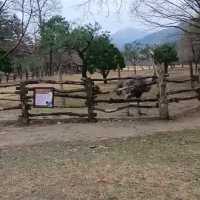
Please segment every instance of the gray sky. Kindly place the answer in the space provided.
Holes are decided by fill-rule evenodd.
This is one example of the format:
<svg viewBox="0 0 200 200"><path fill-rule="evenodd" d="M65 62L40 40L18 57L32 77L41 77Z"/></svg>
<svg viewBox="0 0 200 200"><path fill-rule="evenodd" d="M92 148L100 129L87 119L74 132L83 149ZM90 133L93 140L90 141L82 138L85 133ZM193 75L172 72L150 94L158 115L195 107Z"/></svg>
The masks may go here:
<svg viewBox="0 0 200 200"><path fill-rule="evenodd" d="M93 11L93 13L89 13L86 7L81 7L81 8L77 5L84 2L84 0L61 0L62 4L62 14L67 20L72 21L76 21L76 22L84 24L90 22L92 23L96 21L103 27L103 29L107 30L113 33L119 30L124 28L131 27L139 29L144 29L144 27L141 23L137 22L134 18L130 16L129 9L125 7L123 9L123 13L121 10L120 14L116 14L116 8L114 5L110 5L109 14L106 8L103 9L96 5L89 9Z"/></svg>

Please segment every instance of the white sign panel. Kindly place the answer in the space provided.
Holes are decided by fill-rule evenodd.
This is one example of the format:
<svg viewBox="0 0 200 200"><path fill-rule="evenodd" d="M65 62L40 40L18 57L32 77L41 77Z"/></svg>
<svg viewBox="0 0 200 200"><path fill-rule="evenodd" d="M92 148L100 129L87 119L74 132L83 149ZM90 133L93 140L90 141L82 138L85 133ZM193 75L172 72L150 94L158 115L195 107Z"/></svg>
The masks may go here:
<svg viewBox="0 0 200 200"><path fill-rule="evenodd" d="M35 88L34 93L34 106L37 107L52 108L54 103L54 95L53 88Z"/></svg>

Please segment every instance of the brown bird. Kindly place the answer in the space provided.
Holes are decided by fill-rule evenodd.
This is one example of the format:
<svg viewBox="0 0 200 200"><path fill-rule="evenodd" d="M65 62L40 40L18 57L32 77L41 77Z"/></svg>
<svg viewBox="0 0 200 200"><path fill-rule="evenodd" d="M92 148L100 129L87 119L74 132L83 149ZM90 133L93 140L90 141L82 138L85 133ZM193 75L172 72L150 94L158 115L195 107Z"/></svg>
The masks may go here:
<svg viewBox="0 0 200 200"><path fill-rule="evenodd" d="M133 79L124 80L120 81L117 86L116 90L115 90L117 95L119 96L123 96L125 100L126 99L130 99L134 98L138 99L137 104L138 110L138 114L140 115L145 114L141 112L140 105L140 101L142 96L145 92L149 92L151 89L151 83L152 85L155 81L155 78L152 78L152 80L147 79L143 79L142 76L136 75L131 78ZM130 116L130 111L128 108L127 113L127 115Z"/></svg>

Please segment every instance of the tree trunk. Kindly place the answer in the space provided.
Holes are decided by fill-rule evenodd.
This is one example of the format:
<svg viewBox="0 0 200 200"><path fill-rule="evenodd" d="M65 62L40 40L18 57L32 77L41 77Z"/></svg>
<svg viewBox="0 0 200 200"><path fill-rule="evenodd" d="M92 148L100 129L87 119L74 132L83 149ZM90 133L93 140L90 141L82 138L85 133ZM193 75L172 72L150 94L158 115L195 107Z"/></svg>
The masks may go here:
<svg viewBox="0 0 200 200"><path fill-rule="evenodd" d="M134 73L136 76L137 72L137 68L135 64L134 66Z"/></svg>
<svg viewBox="0 0 200 200"><path fill-rule="evenodd" d="M58 81L62 82L63 80L63 67L61 66L59 66L58 71ZM62 106L66 106L66 99L64 96L62 99ZM61 91L64 90L64 85L62 84L60 84L60 89Z"/></svg>
<svg viewBox="0 0 200 200"><path fill-rule="evenodd" d="M104 81L104 84L107 84L108 83L106 77L103 77Z"/></svg>
<svg viewBox="0 0 200 200"><path fill-rule="evenodd" d="M52 67L53 63L53 53L52 49L50 49L49 56L49 74L51 77L52 73L52 69L53 65Z"/></svg>
<svg viewBox="0 0 200 200"><path fill-rule="evenodd" d="M8 84L9 78L9 73L6 73L6 81Z"/></svg>
<svg viewBox="0 0 200 200"><path fill-rule="evenodd" d="M118 66L118 78L121 78L121 70Z"/></svg>
<svg viewBox="0 0 200 200"><path fill-rule="evenodd" d="M103 77L104 81L104 84L107 84L107 77L109 73L109 71L102 70L101 73Z"/></svg>
<svg viewBox="0 0 200 200"><path fill-rule="evenodd" d="M78 52L80 59L81 57L82 63L82 69L81 70L82 74L82 78L87 78L87 63L85 59L84 53L82 52Z"/></svg>
<svg viewBox="0 0 200 200"><path fill-rule="evenodd" d="M24 79L23 78L23 74L24 73L20 72L20 80Z"/></svg>
<svg viewBox="0 0 200 200"><path fill-rule="evenodd" d="M199 63L195 62L195 74L198 74L198 64Z"/></svg>
<svg viewBox="0 0 200 200"><path fill-rule="evenodd" d="M157 75L157 71L156 67L157 67L154 63L153 65L153 76L156 77Z"/></svg>
<svg viewBox="0 0 200 200"><path fill-rule="evenodd" d="M82 78L87 78L87 66L84 64L82 67Z"/></svg>
<svg viewBox="0 0 200 200"><path fill-rule="evenodd" d="M28 80L29 76L28 71L27 69L25 73L26 75L26 80Z"/></svg>
<svg viewBox="0 0 200 200"><path fill-rule="evenodd" d="M168 74L168 63L164 63L164 70L165 74Z"/></svg>

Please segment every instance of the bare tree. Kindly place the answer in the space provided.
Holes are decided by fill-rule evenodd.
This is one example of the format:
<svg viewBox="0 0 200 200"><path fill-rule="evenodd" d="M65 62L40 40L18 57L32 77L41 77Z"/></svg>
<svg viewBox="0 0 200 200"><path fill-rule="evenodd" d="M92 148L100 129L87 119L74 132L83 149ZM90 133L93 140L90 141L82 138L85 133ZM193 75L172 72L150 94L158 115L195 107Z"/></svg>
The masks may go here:
<svg viewBox="0 0 200 200"><path fill-rule="evenodd" d="M16 35L16 41L12 48L7 51L3 56L4 57L6 57L14 52L19 46L23 40L24 36L25 36L27 31L32 17L33 11L32 7L33 3L33 0L21 0L13 1L5 0L1 5L1 10L0 15L1 13L5 7L9 7L9 11L12 13L17 12L20 17L20 22L21 22L19 30L22 31Z"/></svg>
<svg viewBox="0 0 200 200"><path fill-rule="evenodd" d="M44 22L48 20L52 15L57 13L61 8L60 0L32 0L34 1L33 4L34 13L33 14L33 21L36 25L37 28L36 29L35 33L39 33L43 30L42 29Z"/></svg>
<svg viewBox="0 0 200 200"><path fill-rule="evenodd" d="M134 5L132 3L131 11L138 16L145 22L150 23L156 26L161 27L173 27L178 28L185 32L191 33L200 34L199 29L200 31L200 1L198 0L160 0L157 1L153 0L136 0ZM187 28L190 27L190 29Z"/></svg>
<svg viewBox="0 0 200 200"><path fill-rule="evenodd" d="M152 0L114 0L116 1L110 0L83 0L81 5L90 8L93 4L97 4L105 7L109 10L109 5L113 4L118 5L117 12L123 11L124 5L128 5L132 14L140 20L149 24L154 25L157 27L175 27L180 29L186 32L191 32L195 33L200 34L199 31L196 32L195 30L200 30L200 1L198 0L156 0L158 1ZM196 28L192 29L188 30L188 26Z"/></svg>
<svg viewBox="0 0 200 200"><path fill-rule="evenodd" d="M60 4L59 5L59 0L8 0L3 0L5 1L0 1L0 15L6 10L11 16L13 12L18 14L17 15L20 19L21 24L19 29L21 33L17 34L17 35L15 44L2 56L6 57L14 52L19 47L28 31L31 23L33 22L37 22L37 27L39 27L39 29L34 33L38 33L38 30L41 31L42 25L45 20L54 12L55 12Z"/></svg>
<svg viewBox="0 0 200 200"><path fill-rule="evenodd" d="M0 1L0 15L1 15L3 11L4 11L6 6L8 2L8 0L3 0L5 1Z"/></svg>

